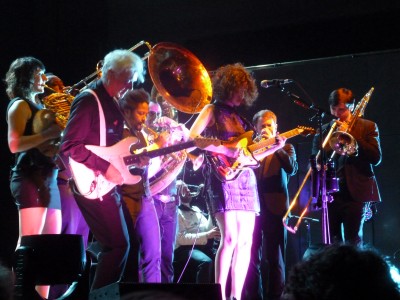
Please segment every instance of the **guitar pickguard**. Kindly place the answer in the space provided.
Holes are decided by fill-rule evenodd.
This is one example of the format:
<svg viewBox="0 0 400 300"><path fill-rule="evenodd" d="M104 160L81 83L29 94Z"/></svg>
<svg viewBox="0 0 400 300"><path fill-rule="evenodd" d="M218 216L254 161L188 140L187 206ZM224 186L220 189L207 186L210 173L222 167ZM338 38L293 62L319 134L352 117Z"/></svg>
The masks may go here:
<svg viewBox="0 0 400 300"><path fill-rule="evenodd" d="M253 143L251 138L253 133L252 131L248 131L232 141L223 142L223 144L232 146L237 148L240 150L237 158L230 158L222 154L213 153L210 160L213 166L219 180L226 181L234 180L244 168L256 168L259 166L259 162L254 157L254 153L262 153L266 151L276 143L275 137L267 139L264 139L257 143ZM279 135L286 137L287 139L300 134L304 135L315 134L315 129L303 126L299 126L294 129L281 134Z"/></svg>

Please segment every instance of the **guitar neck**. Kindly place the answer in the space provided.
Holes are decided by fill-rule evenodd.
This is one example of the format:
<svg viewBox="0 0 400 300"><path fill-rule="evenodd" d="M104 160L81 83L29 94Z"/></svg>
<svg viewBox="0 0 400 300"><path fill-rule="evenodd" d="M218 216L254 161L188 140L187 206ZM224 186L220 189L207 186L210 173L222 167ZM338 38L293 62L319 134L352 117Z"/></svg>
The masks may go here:
<svg viewBox="0 0 400 300"><path fill-rule="evenodd" d="M265 140L262 140L261 142L250 145L248 147L251 153L252 153L255 151L271 146L276 143L276 140L274 136L273 138L269 138ZM297 128L289 131L285 132L279 135L288 139L295 136L300 134L302 132Z"/></svg>
<svg viewBox="0 0 400 300"><path fill-rule="evenodd" d="M188 141L183 143L175 145L150 151L146 151L136 154L134 154L130 156L124 157L124 163L127 165L131 165L138 162L140 158L145 156L151 158L153 158L182 150L195 146L195 141Z"/></svg>

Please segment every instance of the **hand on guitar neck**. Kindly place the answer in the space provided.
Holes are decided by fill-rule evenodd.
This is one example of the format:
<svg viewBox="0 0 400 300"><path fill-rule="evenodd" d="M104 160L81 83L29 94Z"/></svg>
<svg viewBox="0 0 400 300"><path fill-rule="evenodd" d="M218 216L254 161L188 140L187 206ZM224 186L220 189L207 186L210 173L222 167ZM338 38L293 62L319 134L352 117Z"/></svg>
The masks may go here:
<svg viewBox="0 0 400 300"><path fill-rule="evenodd" d="M159 148L170 146L170 133L166 131L164 131L160 133L154 141L154 143L156 143Z"/></svg>
<svg viewBox="0 0 400 300"><path fill-rule="evenodd" d="M259 161L265 157L270 155L277 151L278 150L283 148L286 142L287 138L278 134L274 137L264 138L259 142L271 140L274 142L272 144L264 148L259 150L252 153L255 159Z"/></svg>

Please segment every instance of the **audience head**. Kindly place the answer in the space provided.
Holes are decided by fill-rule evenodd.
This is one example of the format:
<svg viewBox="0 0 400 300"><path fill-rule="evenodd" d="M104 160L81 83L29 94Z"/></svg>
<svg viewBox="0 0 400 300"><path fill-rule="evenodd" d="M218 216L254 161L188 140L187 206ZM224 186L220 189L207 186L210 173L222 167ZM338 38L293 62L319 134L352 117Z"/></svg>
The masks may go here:
<svg viewBox="0 0 400 300"><path fill-rule="evenodd" d="M362 249L349 245L335 245L328 245L307 259L296 264L290 271L282 299L287 300L341 300L368 299L372 300L381 299L400 299L400 295L397 285L391 277L389 265L382 256L375 251Z"/></svg>

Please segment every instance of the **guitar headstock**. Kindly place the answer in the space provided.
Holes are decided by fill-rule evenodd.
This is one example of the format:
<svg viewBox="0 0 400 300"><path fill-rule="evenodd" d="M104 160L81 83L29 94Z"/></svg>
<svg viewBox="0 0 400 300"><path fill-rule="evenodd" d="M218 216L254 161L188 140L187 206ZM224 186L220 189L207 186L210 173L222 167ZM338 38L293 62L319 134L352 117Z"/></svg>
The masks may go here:
<svg viewBox="0 0 400 300"><path fill-rule="evenodd" d="M297 129L301 135L306 136L312 135L316 134L316 130L313 128L312 127L298 126Z"/></svg>
<svg viewBox="0 0 400 300"><path fill-rule="evenodd" d="M209 146L214 145L212 146L217 146L221 145L221 141L219 139L209 138L198 137L193 140L194 144L197 148L204 149L208 147Z"/></svg>

